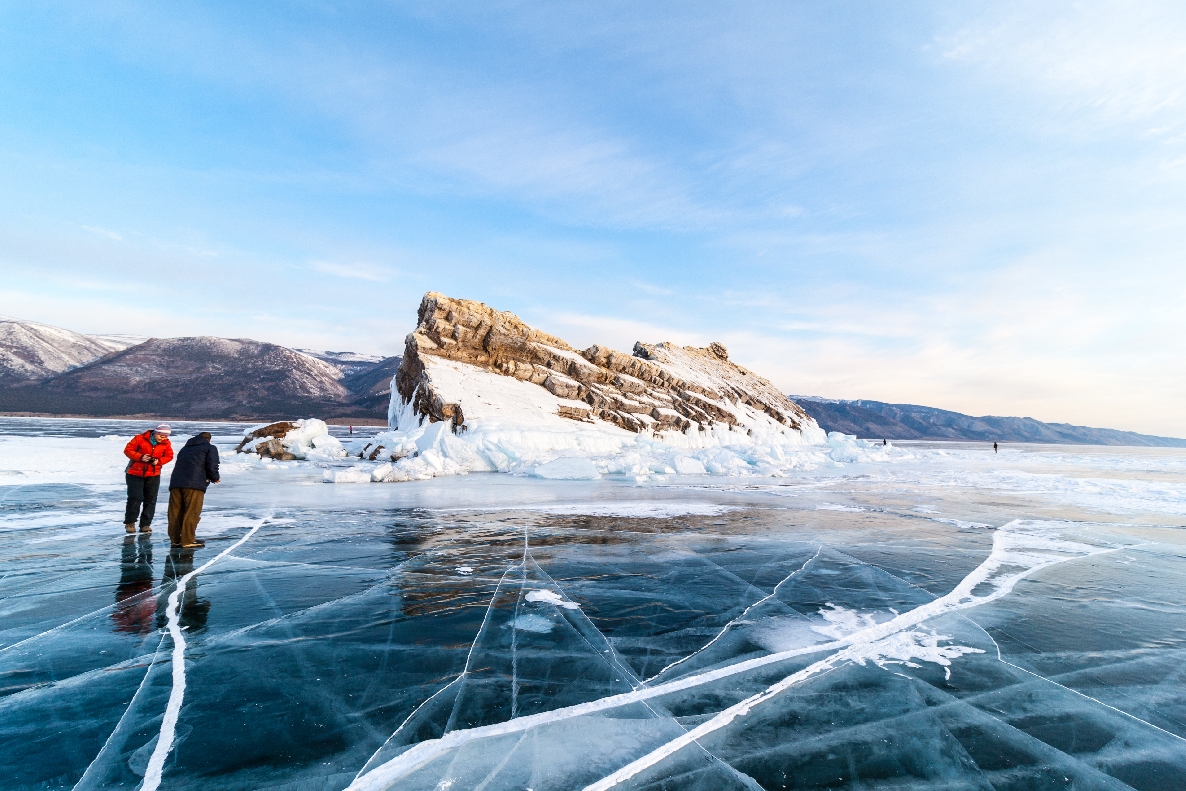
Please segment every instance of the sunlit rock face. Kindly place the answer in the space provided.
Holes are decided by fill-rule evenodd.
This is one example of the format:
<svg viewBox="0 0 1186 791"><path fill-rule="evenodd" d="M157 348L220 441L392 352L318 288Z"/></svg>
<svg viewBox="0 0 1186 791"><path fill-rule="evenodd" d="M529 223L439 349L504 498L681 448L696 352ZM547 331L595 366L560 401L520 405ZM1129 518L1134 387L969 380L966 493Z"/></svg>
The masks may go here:
<svg viewBox="0 0 1186 791"><path fill-rule="evenodd" d="M668 343L636 343L632 355L597 345L579 352L559 338L533 328L513 314L499 311L479 302L455 299L430 291L420 303L417 329L407 336L404 357L396 378L398 395L420 415L432 421L451 421L458 427L490 405L491 397L481 394L506 391L486 378L490 373L539 387L528 399L551 415L582 422L603 422L636 433L706 431L723 428L747 431L759 425L765 430L799 431L815 422L767 380L728 360L727 349L717 342L705 348L683 347Z"/></svg>

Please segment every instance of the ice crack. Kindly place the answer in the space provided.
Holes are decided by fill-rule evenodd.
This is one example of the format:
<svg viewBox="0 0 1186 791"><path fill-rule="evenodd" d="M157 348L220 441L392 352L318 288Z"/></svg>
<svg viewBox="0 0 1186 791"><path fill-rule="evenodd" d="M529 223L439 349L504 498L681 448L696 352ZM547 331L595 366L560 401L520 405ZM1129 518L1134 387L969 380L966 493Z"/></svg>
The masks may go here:
<svg viewBox="0 0 1186 791"><path fill-rule="evenodd" d="M173 683L157 742L148 763L141 791L156 791L161 781L164 763L173 746L176 726L186 686L184 656L186 642L179 623L180 613L179 599L182 592L192 578L209 568L247 541L269 518L264 518L247 532L243 537L198 568L188 573L177 581L168 599L167 610L167 630L173 642L172 661Z"/></svg>
<svg viewBox="0 0 1186 791"><path fill-rule="evenodd" d="M1061 539L1049 523L1034 523L1016 520L996 530L991 555L944 596L880 624L876 624L832 642L770 654L665 683L496 724L447 733L440 738L424 741L358 778L348 787L353 791L384 789L435 757L477 739L520 732L535 727L643 701L687 689L798 656L831 651L835 653L787 677L766 690L720 712L716 716L588 787L602 791L626 780L708 734L723 727L765 701L796 684L829 671L844 661L898 661L915 646L921 651L933 642L952 659L952 650L964 647L939 647L938 636L920 632L918 639L885 640L915 627L932 618L986 604L1008 595L1017 583L1038 570L1059 563L1124 548L1119 546L1102 547Z"/></svg>

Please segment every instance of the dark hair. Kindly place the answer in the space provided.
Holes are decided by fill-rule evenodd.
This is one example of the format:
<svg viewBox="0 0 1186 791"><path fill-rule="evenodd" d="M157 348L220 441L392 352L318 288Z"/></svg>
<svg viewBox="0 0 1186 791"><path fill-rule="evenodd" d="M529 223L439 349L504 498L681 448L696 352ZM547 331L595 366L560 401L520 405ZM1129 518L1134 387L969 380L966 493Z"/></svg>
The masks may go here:
<svg viewBox="0 0 1186 791"><path fill-rule="evenodd" d="M211 433L207 432L201 432L197 435L199 436L207 441L211 441L212 437Z"/></svg>

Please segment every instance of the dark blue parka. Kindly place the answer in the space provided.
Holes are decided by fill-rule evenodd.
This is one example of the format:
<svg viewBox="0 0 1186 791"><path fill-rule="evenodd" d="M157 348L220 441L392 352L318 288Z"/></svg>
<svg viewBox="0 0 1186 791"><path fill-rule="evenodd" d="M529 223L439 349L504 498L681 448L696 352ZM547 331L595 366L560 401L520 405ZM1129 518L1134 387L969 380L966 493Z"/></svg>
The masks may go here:
<svg viewBox="0 0 1186 791"><path fill-rule="evenodd" d="M170 481L169 489L188 488L206 491L209 483L219 481L219 456L217 448L199 434L189 439L176 458Z"/></svg>

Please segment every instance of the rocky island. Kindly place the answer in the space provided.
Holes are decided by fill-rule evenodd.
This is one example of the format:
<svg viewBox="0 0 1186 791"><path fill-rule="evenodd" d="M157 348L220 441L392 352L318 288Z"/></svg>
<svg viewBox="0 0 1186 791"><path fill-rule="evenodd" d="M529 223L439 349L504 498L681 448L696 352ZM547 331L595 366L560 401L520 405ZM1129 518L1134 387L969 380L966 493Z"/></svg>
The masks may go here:
<svg viewBox="0 0 1186 791"><path fill-rule="evenodd" d="M588 479L617 474L641 479L671 475L776 475L843 457L883 455L889 451L840 434L829 437L807 413L766 379L729 360L727 349L717 342L701 348L638 341L630 354L597 345L579 351L561 339L532 327L513 314L480 303L429 292L420 303L415 330L406 337L404 353L391 390L390 427L352 452L361 462L349 469L327 469L324 479L334 482L400 481L486 470L553 478Z"/></svg>
<svg viewBox="0 0 1186 791"><path fill-rule="evenodd" d="M530 327L513 314L496 310L480 303L429 292L421 299L416 330L406 337L404 356L396 377L392 400L411 405L415 413L431 421L448 421L461 430L469 417L485 416L506 407L481 397L482 384L497 386L495 377L504 377L546 391L551 400L524 387L517 389L532 406L539 405L540 417L556 417L585 422L601 421L634 433L707 432L718 426L749 431L756 426L786 434L815 426L814 421L767 380L730 361L725 346L714 342L706 348L683 347L668 343L635 343L632 355L597 345L578 352L561 339Z"/></svg>

